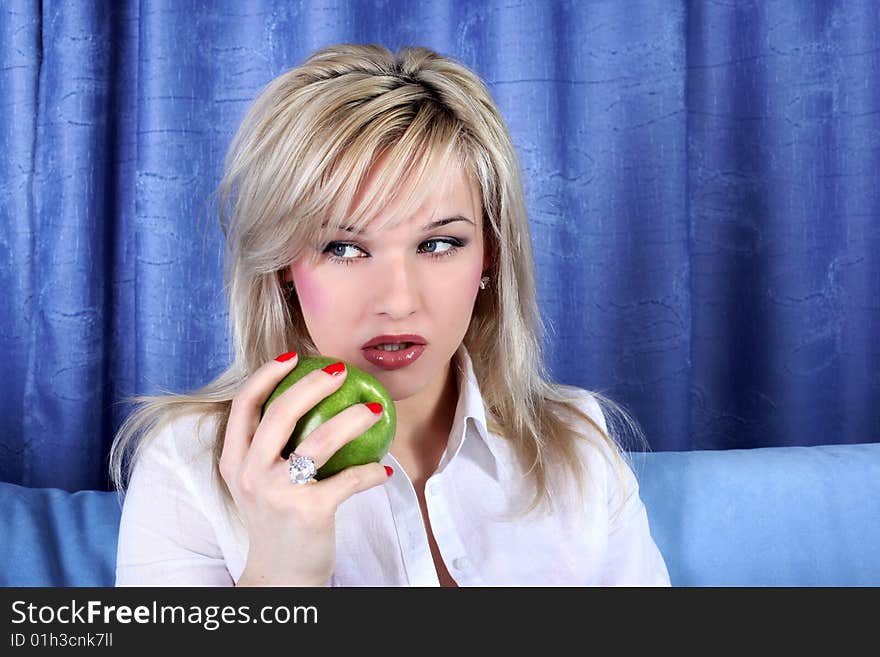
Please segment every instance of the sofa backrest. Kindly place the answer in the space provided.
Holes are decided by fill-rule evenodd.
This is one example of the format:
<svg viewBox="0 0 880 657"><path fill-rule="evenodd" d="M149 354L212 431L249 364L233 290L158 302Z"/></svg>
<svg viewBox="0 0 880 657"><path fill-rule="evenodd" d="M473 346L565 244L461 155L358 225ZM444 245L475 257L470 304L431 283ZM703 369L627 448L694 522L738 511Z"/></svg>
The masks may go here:
<svg viewBox="0 0 880 657"><path fill-rule="evenodd" d="M637 476L655 540L666 560L673 586L880 586L880 444L790 447L719 451L665 452L631 455ZM70 493L55 489L35 489L0 482L0 586L113 586L120 505L116 493L93 491Z"/></svg>

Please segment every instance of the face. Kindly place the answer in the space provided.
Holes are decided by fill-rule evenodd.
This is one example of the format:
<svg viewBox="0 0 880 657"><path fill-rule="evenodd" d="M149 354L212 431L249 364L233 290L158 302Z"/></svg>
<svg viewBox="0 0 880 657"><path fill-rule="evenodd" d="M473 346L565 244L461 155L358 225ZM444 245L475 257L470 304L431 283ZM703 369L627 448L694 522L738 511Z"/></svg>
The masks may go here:
<svg viewBox="0 0 880 657"><path fill-rule="evenodd" d="M361 234L342 231L323 246L319 263L313 266L305 255L291 265L288 275L294 284L308 331L320 353L341 358L375 376L388 390L395 402L411 398L421 391L436 388L448 375L451 358L462 342L469 325L483 272L490 266L484 248L480 192L461 167L457 165L429 194L420 209L396 226L375 232L372 221ZM417 334L425 338L426 346L420 358L403 368L387 371L366 360L361 346L377 335ZM426 230L428 224L449 218L455 221Z"/></svg>

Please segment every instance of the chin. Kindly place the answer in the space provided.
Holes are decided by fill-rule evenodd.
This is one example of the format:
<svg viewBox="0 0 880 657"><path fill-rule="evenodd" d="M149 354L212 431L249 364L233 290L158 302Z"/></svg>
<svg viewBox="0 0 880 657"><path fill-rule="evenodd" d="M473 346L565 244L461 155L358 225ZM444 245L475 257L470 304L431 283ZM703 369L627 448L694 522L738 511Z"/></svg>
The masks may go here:
<svg viewBox="0 0 880 657"><path fill-rule="evenodd" d="M417 395L431 383L436 372L427 373L421 368L417 367L423 363L418 362L408 367L397 370L384 370L364 361L364 369L371 374L383 384L395 402L399 402Z"/></svg>

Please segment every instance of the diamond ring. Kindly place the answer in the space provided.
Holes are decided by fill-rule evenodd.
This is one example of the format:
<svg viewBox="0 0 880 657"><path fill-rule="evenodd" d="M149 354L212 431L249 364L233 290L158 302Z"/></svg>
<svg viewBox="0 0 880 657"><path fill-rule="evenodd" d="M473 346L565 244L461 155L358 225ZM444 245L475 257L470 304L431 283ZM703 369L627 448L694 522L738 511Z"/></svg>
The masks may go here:
<svg viewBox="0 0 880 657"><path fill-rule="evenodd" d="M317 470L315 462L312 458L291 452L288 458L289 466L289 473L290 481L295 484L306 484L313 480Z"/></svg>

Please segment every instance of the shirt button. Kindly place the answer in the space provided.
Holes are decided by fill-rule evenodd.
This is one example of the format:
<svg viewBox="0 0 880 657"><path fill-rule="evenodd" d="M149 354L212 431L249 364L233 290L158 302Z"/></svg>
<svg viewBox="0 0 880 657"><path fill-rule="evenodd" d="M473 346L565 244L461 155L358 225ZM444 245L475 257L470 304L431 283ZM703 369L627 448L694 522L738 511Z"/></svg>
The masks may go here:
<svg viewBox="0 0 880 657"><path fill-rule="evenodd" d="M465 557L460 557L454 559L452 564L454 569L461 571L467 570L470 564L469 560Z"/></svg>
<svg viewBox="0 0 880 657"><path fill-rule="evenodd" d="M439 485L435 482L433 482L428 485L428 494L435 498L439 493Z"/></svg>

